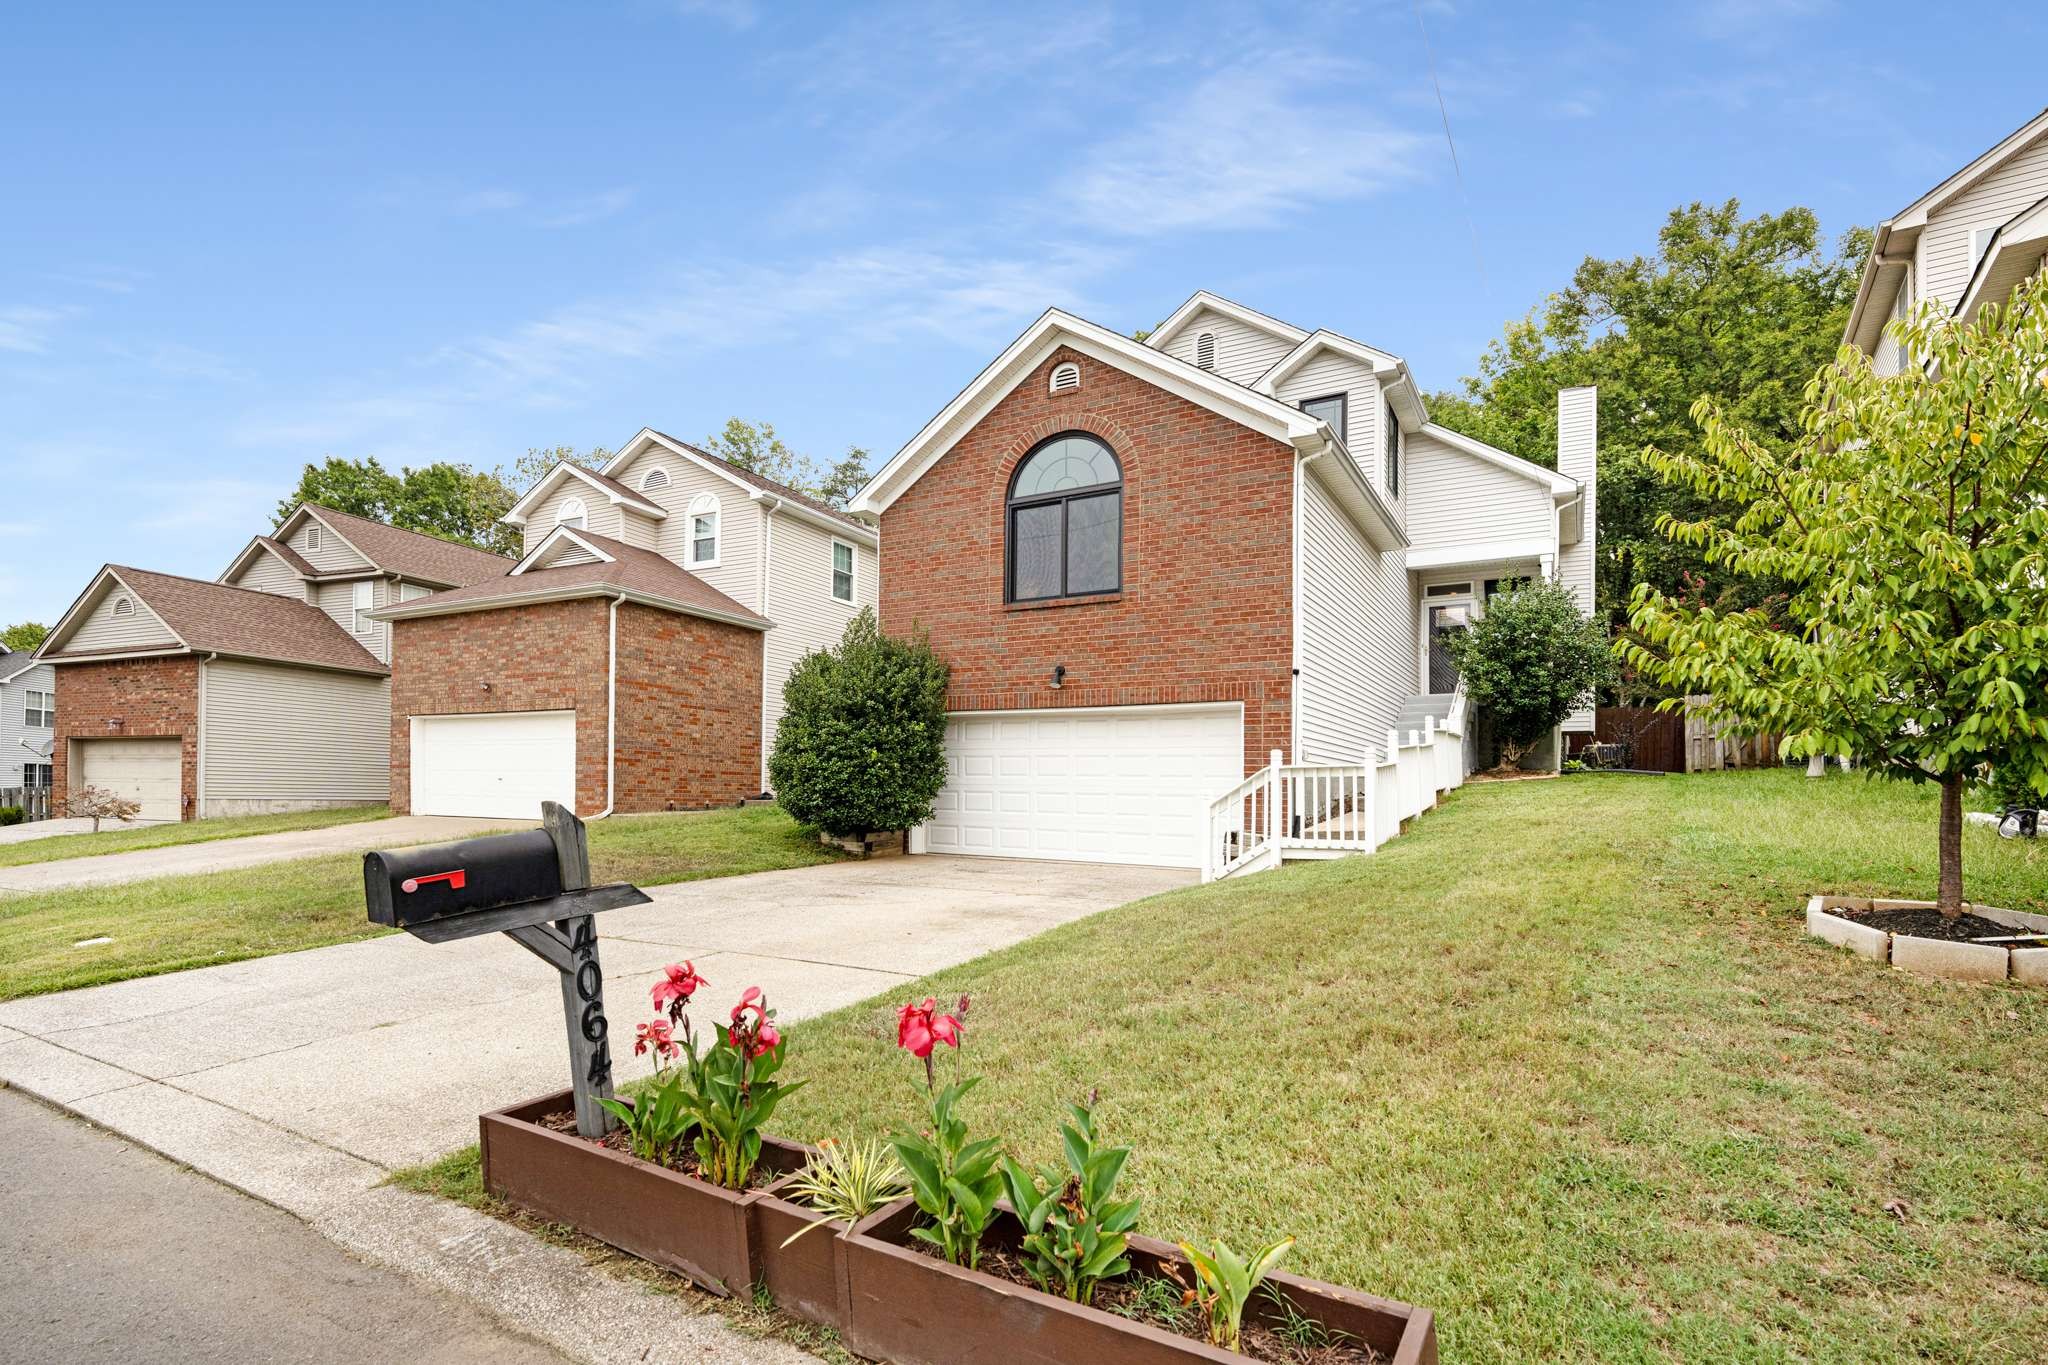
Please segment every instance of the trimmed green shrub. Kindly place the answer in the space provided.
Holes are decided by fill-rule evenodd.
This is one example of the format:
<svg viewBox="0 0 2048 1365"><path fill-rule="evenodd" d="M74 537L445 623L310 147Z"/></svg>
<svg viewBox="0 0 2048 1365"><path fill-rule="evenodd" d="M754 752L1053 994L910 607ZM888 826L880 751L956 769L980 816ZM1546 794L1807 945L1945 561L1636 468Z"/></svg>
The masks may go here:
<svg viewBox="0 0 2048 1365"><path fill-rule="evenodd" d="M835 836L908 829L927 821L945 777L945 701L949 671L924 638L900 639L883 635L871 608L851 620L837 649L811 653L798 662L784 688L785 709L770 760L770 778L780 805L797 821Z"/></svg>
<svg viewBox="0 0 2048 1365"><path fill-rule="evenodd" d="M25 810L19 806L0 806L0 827L12 826L22 823L25 818Z"/></svg>
<svg viewBox="0 0 2048 1365"><path fill-rule="evenodd" d="M1470 628L1447 641L1461 673L1469 703L1484 714L1499 742L1501 770L1516 769L1523 755L1614 676L1614 664L1603 628L1581 612L1573 592L1555 581L1535 580L1492 596Z"/></svg>

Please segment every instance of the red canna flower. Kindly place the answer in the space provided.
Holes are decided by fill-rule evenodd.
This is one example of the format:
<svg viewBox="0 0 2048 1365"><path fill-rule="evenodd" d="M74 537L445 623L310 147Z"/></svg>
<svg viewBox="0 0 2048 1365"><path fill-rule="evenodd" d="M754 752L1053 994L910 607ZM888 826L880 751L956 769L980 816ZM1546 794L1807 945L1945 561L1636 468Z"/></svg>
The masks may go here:
<svg viewBox="0 0 2048 1365"><path fill-rule="evenodd" d="M652 987L651 994L654 1008L665 1009L673 1016L689 1001L697 989L710 984L707 980L698 975L692 962L686 961L680 965L670 964L663 969L666 976Z"/></svg>
<svg viewBox="0 0 2048 1365"><path fill-rule="evenodd" d="M651 1046L658 1060L667 1060L672 1058L680 1051L672 1036L672 1024L664 1017L638 1025L634 1051L637 1056L646 1053Z"/></svg>
<svg viewBox="0 0 2048 1365"><path fill-rule="evenodd" d="M729 1043L751 1060L771 1050L781 1042L780 1034L772 1022L765 995L759 987L749 987L731 1012L731 1024L726 1033Z"/></svg>
<svg viewBox="0 0 2048 1365"><path fill-rule="evenodd" d="M929 1059L936 1045L942 1043L955 1048L959 1046L960 1022L954 1015L938 1013L935 999L929 997L921 1004L907 1003L899 1010L899 1046L921 1059Z"/></svg>

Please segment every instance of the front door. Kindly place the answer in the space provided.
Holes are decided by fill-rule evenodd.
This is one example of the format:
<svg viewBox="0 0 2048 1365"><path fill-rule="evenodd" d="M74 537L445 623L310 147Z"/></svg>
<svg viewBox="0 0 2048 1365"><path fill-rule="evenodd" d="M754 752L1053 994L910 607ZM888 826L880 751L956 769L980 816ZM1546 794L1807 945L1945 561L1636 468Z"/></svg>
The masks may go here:
<svg viewBox="0 0 2048 1365"><path fill-rule="evenodd" d="M1463 632L1469 624L1471 609L1465 602L1430 606L1428 614L1428 691L1433 694L1446 694L1455 690L1458 680L1458 670L1447 644L1451 636Z"/></svg>

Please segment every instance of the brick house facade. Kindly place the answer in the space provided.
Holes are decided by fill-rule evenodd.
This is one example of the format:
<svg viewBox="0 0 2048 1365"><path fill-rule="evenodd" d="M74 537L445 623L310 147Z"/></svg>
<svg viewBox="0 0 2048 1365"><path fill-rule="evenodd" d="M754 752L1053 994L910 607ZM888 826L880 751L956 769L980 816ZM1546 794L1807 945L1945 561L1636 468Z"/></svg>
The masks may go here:
<svg viewBox="0 0 2048 1365"><path fill-rule="evenodd" d="M1245 772L1262 767L1270 750L1291 748L1293 459L1290 447L1130 374L1061 346L1020 381L882 514L882 623L891 634L928 630L934 647L952 668L949 710L968 711L1242 702ZM1091 432L1109 444L1123 467L1123 587L1115 593L1028 603L1005 602L1005 505L1015 467L1042 440L1065 431ZM1050 393L1050 371L1067 362L1085 366L1086 382L1064 393ZM1057 665L1067 669L1061 688L1050 685Z"/></svg>
<svg viewBox="0 0 2048 1365"><path fill-rule="evenodd" d="M54 790L63 794L74 790L70 769L74 740L175 738L181 740L180 817L189 819L197 801L199 660L191 656L67 663L56 670L57 713L52 752Z"/></svg>
<svg viewBox="0 0 2048 1365"><path fill-rule="evenodd" d="M391 744L393 813L411 813L411 723L412 717L565 710L575 711L575 804L580 814L593 814L607 805L607 771L610 598L587 598L394 621ZM758 790L762 650L759 630L626 602L618 609L617 708L611 806L621 813L732 805Z"/></svg>

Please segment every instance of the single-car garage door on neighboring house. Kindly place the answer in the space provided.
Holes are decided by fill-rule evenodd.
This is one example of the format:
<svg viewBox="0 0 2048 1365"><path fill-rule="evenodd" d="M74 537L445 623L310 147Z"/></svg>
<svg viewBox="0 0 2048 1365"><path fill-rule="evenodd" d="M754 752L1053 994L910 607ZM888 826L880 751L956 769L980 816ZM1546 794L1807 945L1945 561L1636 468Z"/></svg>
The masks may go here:
<svg viewBox="0 0 2048 1365"><path fill-rule="evenodd" d="M554 800L574 810L576 742L574 710L411 717L410 728L411 809L414 814L539 820L542 801Z"/></svg>
<svg viewBox="0 0 2048 1365"><path fill-rule="evenodd" d="M182 740L175 738L153 739L97 739L76 741L77 777L73 787L99 787L140 803L141 809L136 819L150 821L176 821L182 818L181 797Z"/></svg>
<svg viewBox="0 0 2048 1365"><path fill-rule="evenodd" d="M949 716L947 736L948 779L920 843L930 853L1189 867L1199 867L1207 804L1243 779L1242 710L1229 706L1173 706L969 713Z"/></svg>

